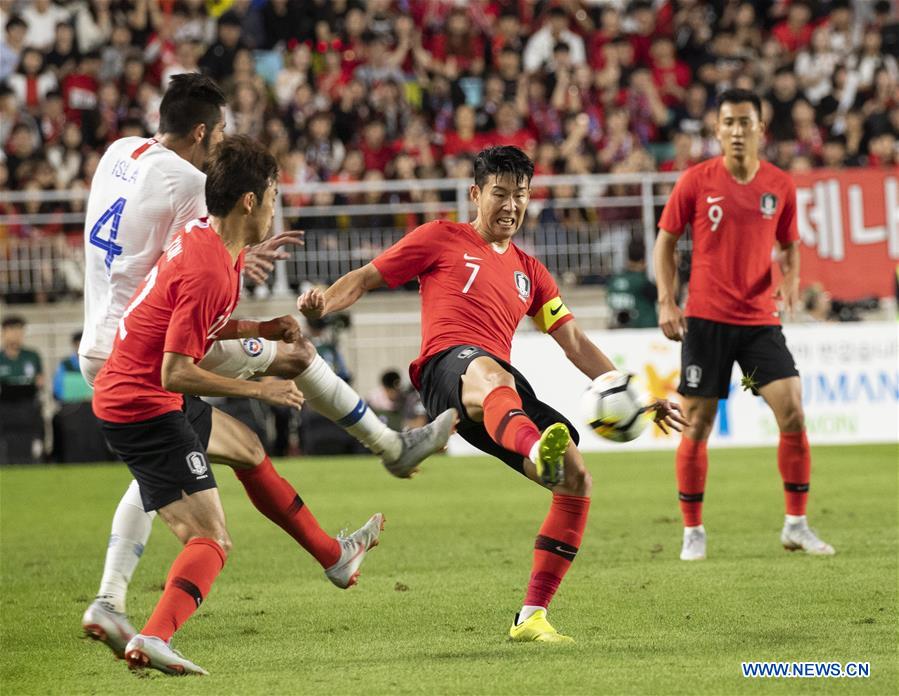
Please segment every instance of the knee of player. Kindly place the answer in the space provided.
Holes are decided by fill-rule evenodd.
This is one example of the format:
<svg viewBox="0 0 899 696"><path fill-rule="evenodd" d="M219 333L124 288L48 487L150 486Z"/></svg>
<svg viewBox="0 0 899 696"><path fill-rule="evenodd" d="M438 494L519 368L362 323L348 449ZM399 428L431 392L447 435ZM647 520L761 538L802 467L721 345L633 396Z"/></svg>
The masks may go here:
<svg viewBox="0 0 899 696"><path fill-rule="evenodd" d="M498 370L489 373L487 376L487 381L491 390L500 387L509 387L514 389L516 385L514 376L510 373L504 370Z"/></svg>
<svg viewBox="0 0 899 696"><path fill-rule="evenodd" d="M788 405L780 415L780 422L781 430L787 432L798 432L804 428L804 413L800 402L796 402Z"/></svg>
<svg viewBox="0 0 899 696"><path fill-rule="evenodd" d="M592 476L586 468L582 458L576 449L573 451L578 455L573 464L566 467L564 485L568 488L574 490L578 495L585 496L589 495L592 489Z"/></svg>
<svg viewBox="0 0 899 696"><path fill-rule="evenodd" d="M307 338L302 337L299 342L292 344L279 344L278 348L279 354L276 360L277 376L289 379L293 379L302 373L310 366L316 355L315 347Z"/></svg>
<svg viewBox="0 0 899 696"><path fill-rule="evenodd" d="M254 467L260 464L266 456L265 450L258 436L254 433L250 432L247 436L240 451L234 454L239 456L243 464Z"/></svg>

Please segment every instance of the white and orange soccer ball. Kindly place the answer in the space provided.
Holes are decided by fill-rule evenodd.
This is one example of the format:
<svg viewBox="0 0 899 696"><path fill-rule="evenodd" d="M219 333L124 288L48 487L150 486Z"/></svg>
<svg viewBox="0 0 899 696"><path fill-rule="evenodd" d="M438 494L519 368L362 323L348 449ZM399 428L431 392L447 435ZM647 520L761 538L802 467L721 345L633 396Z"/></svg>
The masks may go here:
<svg viewBox="0 0 899 696"><path fill-rule="evenodd" d="M637 438L652 420L652 409L648 395L640 387L632 374L615 370L604 373L593 380L581 399L582 416L591 429L601 437L617 442L628 442Z"/></svg>

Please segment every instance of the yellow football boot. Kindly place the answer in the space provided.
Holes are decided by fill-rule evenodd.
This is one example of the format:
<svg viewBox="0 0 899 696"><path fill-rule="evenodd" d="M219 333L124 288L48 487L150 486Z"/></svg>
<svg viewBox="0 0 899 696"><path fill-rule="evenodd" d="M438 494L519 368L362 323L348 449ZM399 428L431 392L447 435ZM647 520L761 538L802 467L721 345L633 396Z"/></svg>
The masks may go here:
<svg viewBox="0 0 899 696"><path fill-rule="evenodd" d="M519 625L513 624L509 631L510 640L524 642L544 642L566 644L575 642L573 638L559 633L547 620L545 610L540 609Z"/></svg>
<svg viewBox="0 0 899 696"><path fill-rule="evenodd" d="M552 486L561 482L564 475L564 456L571 439L567 426L562 423L555 423L544 430L538 444L538 458L534 463L539 477L543 483Z"/></svg>

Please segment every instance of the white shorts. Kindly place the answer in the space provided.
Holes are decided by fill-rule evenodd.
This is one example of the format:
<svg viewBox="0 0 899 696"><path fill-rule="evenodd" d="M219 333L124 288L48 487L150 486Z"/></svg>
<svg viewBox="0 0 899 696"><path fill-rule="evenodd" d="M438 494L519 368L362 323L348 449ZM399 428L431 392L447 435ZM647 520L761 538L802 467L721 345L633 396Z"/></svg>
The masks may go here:
<svg viewBox="0 0 899 696"><path fill-rule="evenodd" d="M202 368L221 376L236 379L246 379L263 373L270 367L277 353L277 342L259 338L240 339L216 341L204 357L198 364Z"/></svg>
<svg viewBox="0 0 899 696"><path fill-rule="evenodd" d="M200 362L199 367L221 376L236 379L246 379L265 372L269 368L277 353L277 342L258 338L216 341ZM79 363L82 374L91 387L97 375L105 362L103 358L79 355Z"/></svg>

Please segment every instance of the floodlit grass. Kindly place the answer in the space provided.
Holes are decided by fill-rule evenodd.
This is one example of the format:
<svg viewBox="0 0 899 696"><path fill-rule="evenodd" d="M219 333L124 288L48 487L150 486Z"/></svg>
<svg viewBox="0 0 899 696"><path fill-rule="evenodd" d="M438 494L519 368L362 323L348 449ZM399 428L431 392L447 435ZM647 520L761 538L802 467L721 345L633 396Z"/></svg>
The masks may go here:
<svg viewBox="0 0 899 696"><path fill-rule="evenodd" d="M810 520L838 552L834 558L814 558L781 550L782 496L773 449L713 451L706 500L709 560L690 564L678 561L681 533L670 452L588 457L596 487L588 529L579 556L551 607L550 620L579 642L571 647L510 644L504 639L528 577L532 544L549 502L548 494L489 458L433 459L414 481L393 480L373 458L276 461L327 529L354 528L379 509L388 517L381 545L365 562L359 586L344 592L332 587L313 560L253 509L233 475L223 467L216 469L235 549L207 602L176 637L175 646L212 673L210 677L175 679L154 672L138 679L103 646L80 638L80 616L96 590L112 512L129 479L124 465L5 469L0 474L0 571L2 575L0 687L5 694L283 694L562 694L897 693L897 452L895 446L815 447ZM139 627L149 614L179 545L158 521L132 585L128 611ZM871 662L870 679L743 679L739 665L746 660Z"/></svg>

